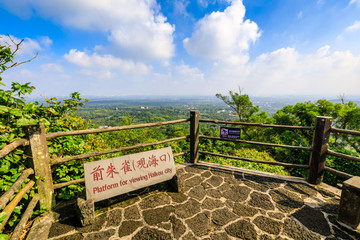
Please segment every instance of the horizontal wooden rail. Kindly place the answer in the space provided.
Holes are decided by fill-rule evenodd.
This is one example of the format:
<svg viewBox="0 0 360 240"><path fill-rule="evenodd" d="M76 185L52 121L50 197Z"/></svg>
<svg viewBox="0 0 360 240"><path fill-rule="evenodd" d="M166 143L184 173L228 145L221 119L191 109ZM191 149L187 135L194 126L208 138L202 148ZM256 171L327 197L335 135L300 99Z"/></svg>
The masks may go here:
<svg viewBox="0 0 360 240"><path fill-rule="evenodd" d="M116 149L106 150L98 152L93 152L85 154L76 155L63 158L53 159L51 161L51 165L54 165L67 162L73 160L78 160L107 154L137 149L151 146L158 145L170 142L184 140L188 138L188 136L182 136L184 137L179 137L165 140L151 143L141 144L136 145L127 147L121 147Z"/></svg>
<svg viewBox="0 0 360 240"><path fill-rule="evenodd" d="M77 184L80 183L85 182L85 179L83 178L75 180L74 180L62 183L58 183L53 185L54 189L56 189L68 186L73 184Z"/></svg>
<svg viewBox="0 0 360 240"><path fill-rule="evenodd" d="M339 153L331 150L327 150L327 153L328 155L342 158L353 161L360 162L360 158L358 157L351 156L346 154Z"/></svg>
<svg viewBox="0 0 360 240"><path fill-rule="evenodd" d="M350 134L351 135L360 136L360 131L350 130L346 129L342 129L334 128L332 126L331 131L331 132L338 133Z"/></svg>
<svg viewBox="0 0 360 240"><path fill-rule="evenodd" d="M20 146L29 144L29 141L25 139L20 139L18 140L17 140L7 145L0 150L0 158L4 157L5 156L14 150L18 147Z"/></svg>
<svg viewBox="0 0 360 240"><path fill-rule="evenodd" d="M211 155L214 156L227 158L239 160L250 162L260 163L272 165L276 165L285 167L290 168L298 168L307 169L310 167L307 165L294 164L279 162L275 162L258 160L233 156L226 155L209 152L200 150L199 153L207 155Z"/></svg>
<svg viewBox="0 0 360 240"><path fill-rule="evenodd" d="M219 141L224 141L241 143L248 144L265 146L276 147L292 149L296 149L301 150L311 151L311 148L307 147L296 146L284 145L268 143L259 142L243 140L229 139L227 138L213 137L201 135L200 134L199 138L206 139L214 140Z"/></svg>
<svg viewBox="0 0 360 240"><path fill-rule="evenodd" d="M79 130L71 131L60 132L50 133L46 134L46 139L49 140L57 137L75 135L82 135L100 133L116 131L125 130L135 129L149 127L153 127L166 125L180 123L189 121L189 119L178 119L180 120L175 120L163 122L150 123L144 124L133 125L129 125L117 127L109 127L94 129Z"/></svg>
<svg viewBox="0 0 360 240"><path fill-rule="evenodd" d="M9 204L4 208L3 213L5 213L7 216L2 222L0 226L0 232L2 231L7 222L15 208L26 193L27 192L30 190L35 183L35 182L31 180L30 182L25 185L25 187L20 190Z"/></svg>
<svg viewBox="0 0 360 240"><path fill-rule="evenodd" d="M208 119L200 119L199 122L215 123L219 124L223 124L242 125L246 126L265 127L278 128L289 129L293 129L310 130L314 130L314 127L299 126L283 125L265 124L257 123L239 122L233 122L223 121Z"/></svg>
<svg viewBox="0 0 360 240"><path fill-rule="evenodd" d="M2 209L7 203L16 191L28 177L30 175L34 173L34 170L32 169L25 169L20 176L14 184L0 197L0 209Z"/></svg>
<svg viewBox="0 0 360 240"><path fill-rule="evenodd" d="M350 174L347 174L347 173L334 169L329 167L325 167L324 170L328 172L332 173L338 176L342 177L346 179L352 178L354 176Z"/></svg>
<svg viewBox="0 0 360 240"><path fill-rule="evenodd" d="M185 152L176 153L178 154L173 154L174 157L182 156L186 154L189 154L189 151L183 151Z"/></svg>
<svg viewBox="0 0 360 240"><path fill-rule="evenodd" d="M23 215L22 216L20 221L15 228L13 233L11 236L10 240L18 240L22 234L30 217L33 212L33 210L38 202L40 198L39 194L36 194L31 201L27 207Z"/></svg>

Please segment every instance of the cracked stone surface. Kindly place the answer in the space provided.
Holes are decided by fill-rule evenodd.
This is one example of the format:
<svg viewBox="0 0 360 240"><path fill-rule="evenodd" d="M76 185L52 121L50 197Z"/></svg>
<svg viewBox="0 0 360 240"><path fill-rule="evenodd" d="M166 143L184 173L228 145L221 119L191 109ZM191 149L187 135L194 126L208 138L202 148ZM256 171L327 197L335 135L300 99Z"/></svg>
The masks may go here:
<svg viewBox="0 0 360 240"><path fill-rule="evenodd" d="M266 194L255 192L254 192L250 194L251 200L250 198L249 205L267 210L274 210L274 207L269 196Z"/></svg>
<svg viewBox="0 0 360 240"><path fill-rule="evenodd" d="M300 239L312 239L316 240L335 239L360 239L360 234L350 230L337 223L336 216L340 198L332 189L325 185L317 186L309 185L303 179L279 177L275 175L259 175L233 168L220 167L208 164L203 163L195 165L177 165L177 175L179 183L179 193L168 190L154 186L101 202L95 204L98 209L94 224L82 228L77 221L70 206L61 210L51 228L47 239L54 240L65 240L69 239L82 240L99 239L103 240L128 239L178 239L187 240L198 239L216 240L239 239L253 239L260 240L275 239L279 240Z"/></svg>

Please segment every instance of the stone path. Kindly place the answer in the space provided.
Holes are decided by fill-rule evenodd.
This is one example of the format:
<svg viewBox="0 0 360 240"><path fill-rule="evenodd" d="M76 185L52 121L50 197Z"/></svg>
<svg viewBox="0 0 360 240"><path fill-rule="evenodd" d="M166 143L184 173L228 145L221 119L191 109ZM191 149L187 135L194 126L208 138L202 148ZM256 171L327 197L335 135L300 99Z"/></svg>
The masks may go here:
<svg viewBox="0 0 360 240"><path fill-rule="evenodd" d="M336 217L339 200L339 195L322 187L314 187L301 180L293 181L230 170L209 167L205 165L180 166L177 172L180 193L158 190L140 194L129 194L126 198L110 201L121 201L113 204L108 207L101 206L109 203L96 204L101 207L97 214L95 224L84 227L80 227L72 214L71 207L60 209L57 215L57 222L52 224L48 238L54 240L128 239L212 239L216 240L235 239L256 239L260 240L273 239L360 239L360 234L343 227L336 222Z"/></svg>

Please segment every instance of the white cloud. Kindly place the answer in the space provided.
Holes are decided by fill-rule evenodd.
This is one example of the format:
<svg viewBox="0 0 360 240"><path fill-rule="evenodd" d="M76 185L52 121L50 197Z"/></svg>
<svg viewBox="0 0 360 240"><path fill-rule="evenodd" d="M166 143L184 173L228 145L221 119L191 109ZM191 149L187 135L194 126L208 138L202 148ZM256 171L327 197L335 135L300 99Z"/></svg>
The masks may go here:
<svg viewBox="0 0 360 240"><path fill-rule="evenodd" d="M316 56L321 57L323 57L327 55L330 51L330 47L331 46L327 45L325 46L324 46L318 49L316 55Z"/></svg>
<svg viewBox="0 0 360 240"><path fill-rule="evenodd" d="M357 4L358 7L360 7L360 0L351 0L349 4L351 5L352 4Z"/></svg>
<svg viewBox="0 0 360 240"><path fill-rule="evenodd" d="M354 23L346 28L345 31L350 32L354 32L360 29L360 21L355 21Z"/></svg>
<svg viewBox="0 0 360 240"><path fill-rule="evenodd" d="M360 32L360 21L355 21L353 24L345 28L343 32L337 36L336 41L341 42L339 41L350 40L354 38L354 37L350 35L354 34L358 34L356 33Z"/></svg>
<svg viewBox="0 0 360 240"><path fill-rule="evenodd" d="M188 83L191 83L196 85L200 83L198 82L203 82L205 80L204 75L198 68L191 68L190 66L183 63L182 64L174 66L173 71L173 77L179 81L183 83L185 78Z"/></svg>
<svg viewBox="0 0 360 240"><path fill-rule="evenodd" d="M183 43L185 48L190 55L210 60L234 58L234 56L237 58L246 55L251 43L255 42L259 38L260 34L256 23L249 20L244 20L245 12L245 8L241 0L233 0L230 6L225 9L224 12L213 12L203 18L198 22L195 30L190 38L184 39Z"/></svg>
<svg viewBox="0 0 360 240"><path fill-rule="evenodd" d="M204 8L207 8L208 4L209 4L207 0L197 0L198 5Z"/></svg>
<svg viewBox="0 0 360 240"><path fill-rule="evenodd" d="M166 18L161 16L157 16L154 20L154 22L147 22L143 24L135 26L129 26L129 25L119 28L114 28L111 32L109 39L114 45L118 47L122 55L136 59L142 60L161 59L165 60L171 58L174 54L174 48L172 40L172 34L175 28L166 22L165 24Z"/></svg>
<svg viewBox="0 0 360 240"><path fill-rule="evenodd" d="M357 94L360 87L360 56L354 56L350 51L329 53L330 46L324 46L318 50L315 54L305 55L300 54L293 48L283 48L276 51L259 56L253 63L249 64L249 71L246 77L242 79L242 85L247 89L252 89L253 93L260 94L322 94L324 95L344 93L351 94Z"/></svg>
<svg viewBox="0 0 360 240"><path fill-rule="evenodd" d="M38 52L42 50L50 45L51 45L52 41L49 37L45 36L47 37L41 37L40 40L36 40L28 38L25 38L19 47L19 49L16 53L17 56L23 56L27 57L35 55L37 51ZM20 43L22 39L20 39L14 36L10 35L10 39L7 35L1 35L0 33L0 43L3 45L10 45L10 46L13 52L15 49L15 44L11 42L11 38L16 44Z"/></svg>
<svg viewBox="0 0 360 240"><path fill-rule="evenodd" d="M297 15L298 20L299 19L302 19L303 15L303 12L301 10Z"/></svg>
<svg viewBox="0 0 360 240"><path fill-rule="evenodd" d="M12 1L8 1L4 4L7 9L20 16L24 13L24 18L33 12L41 17L51 19L61 24L69 27L92 31L99 31L107 35L110 41L114 46L110 49L116 54L130 58L145 60L166 60L174 56L173 33L175 29L159 11L159 7L155 0L105 0L101 1L95 0L50 0L31 0L27 1L17 0ZM18 11L17 8L22 9L28 9L28 11Z"/></svg>
<svg viewBox="0 0 360 240"><path fill-rule="evenodd" d="M31 7L31 0L19 0L15 1L11 0L3 0L5 1L0 1L0 7L1 5L10 12L24 19L30 18L33 14L33 10Z"/></svg>
<svg viewBox="0 0 360 240"><path fill-rule="evenodd" d="M124 60L120 58L117 58L111 55L100 55L96 53L89 55L88 53L76 50L77 49L73 49L68 52L70 53L64 55L64 58L69 62L83 68L88 69L92 69L92 70L96 69L104 71L116 70L122 72L126 72L126 73L130 72L138 74L147 74L152 68L142 63L136 63L132 61L128 60Z"/></svg>
<svg viewBox="0 0 360 240"><path fill-rule="evenodd" d="M214 66L205 76L205 83L196 87L207 94L221 93L225 93L229 90L236 90L238 86L244 89L247 94L263 96L270 95L314 95L319 98L323 98L331 95L335 96L341 93L350 94L359 94L360 84L360 55L355 55L348 51L338 51L332 52L327 44L311 54L303 54L299 52L294 48L282 48L272 52L263 54L257 57L254 61L245 63L235 64L220 62Z"/></svg>
<svg viewBox="0 0 360 240"><path fill-rule="evenodd" d="M40 38L39 42L45 47L50 47L52 45L53 41L47 36L44 36Z"/></svg>
<svg viewBox="0 0 360 240"><path fill-rule="evenodd" d="M42 64L41 67L42 72L47 73L64 73L64 70L62 66L58 64L50 63L45 63L47 64Z"/></svg>
<svg viewBox="0 0 360 240"><path fill-rule="evenodd" d="M174 12L175 12L184 16L189 16L189 15L186 9L190 3L190 1L188 0L175 0L174 3Z"/></svg>

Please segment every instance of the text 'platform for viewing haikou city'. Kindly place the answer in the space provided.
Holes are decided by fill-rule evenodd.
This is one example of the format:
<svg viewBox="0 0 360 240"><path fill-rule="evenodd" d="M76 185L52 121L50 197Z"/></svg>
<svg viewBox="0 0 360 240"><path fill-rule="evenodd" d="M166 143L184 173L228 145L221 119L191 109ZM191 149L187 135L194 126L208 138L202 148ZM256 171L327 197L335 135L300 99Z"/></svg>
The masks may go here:
<svg viewBox="0 0 360 240"><path fill-rule="evenodd" d="M108 159L85 163L84 168L86 192L87 199L92 199L96 202L132 191L172 179L176 172L176 170L171 147L170 147L144 152Z"/></svg>

